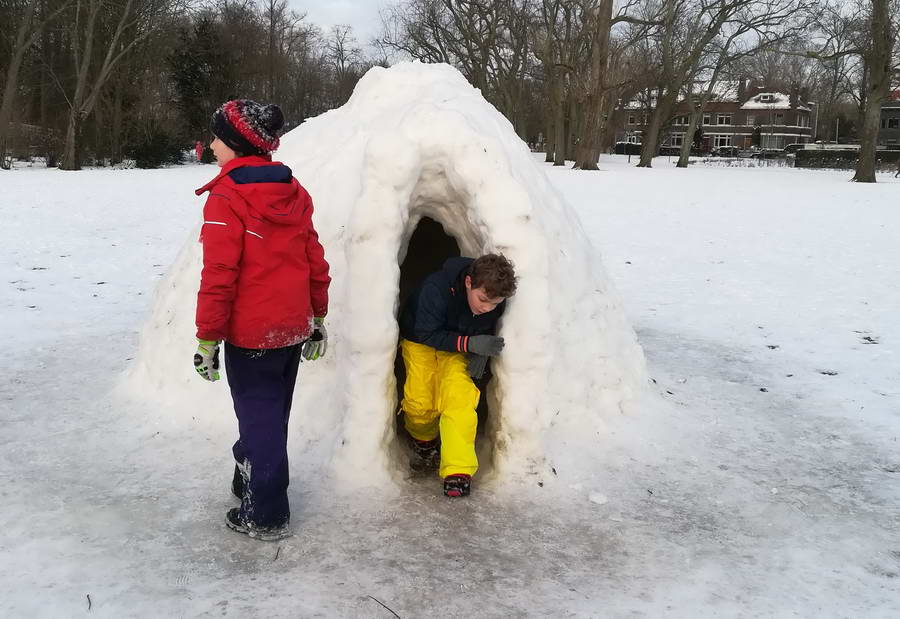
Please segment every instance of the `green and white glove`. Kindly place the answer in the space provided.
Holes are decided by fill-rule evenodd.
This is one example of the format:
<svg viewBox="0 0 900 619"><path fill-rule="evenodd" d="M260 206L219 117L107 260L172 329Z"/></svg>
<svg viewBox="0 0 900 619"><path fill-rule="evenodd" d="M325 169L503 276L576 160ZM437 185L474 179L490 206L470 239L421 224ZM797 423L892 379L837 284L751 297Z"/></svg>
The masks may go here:
<svg viewBox="0 0 900 619"><path fill-rule="evenodd" d="M313 320L313 332L307 341L303 344L302 351L303 357L307 360L317 360L326 354L328 337L326 328L324 326L324 317L315 317Z"/></svg>
<svg viewBox="0 0 900 619"><path fill-rule="evenodd" d="M212 382L219 380L220 376L219 371L219 341L198 340L198 347L193 360L195 368L198 374L205 379Z"/></svg>

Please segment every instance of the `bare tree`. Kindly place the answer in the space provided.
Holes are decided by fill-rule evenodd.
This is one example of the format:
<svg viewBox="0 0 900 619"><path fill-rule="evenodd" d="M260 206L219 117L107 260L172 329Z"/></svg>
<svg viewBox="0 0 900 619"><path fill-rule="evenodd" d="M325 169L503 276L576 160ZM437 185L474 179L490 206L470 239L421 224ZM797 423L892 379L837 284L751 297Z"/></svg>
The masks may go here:
<svg viewBox="0 0 900 619"><path fill-rule="evenodd" d="M860 152L856 170L853 181L871 183L876 182L876 158L877 140L881 111L881 105L889 96L893 75L894 61L894 49L897 39L897 9L896 2L892 14L890 0L871 0L868 43L863 51L863 56L866 73L866 84L862 117Z"/></svg>
<svg viewBox="0 0 900 619"><path fill-rule="evenodd" d="M818 120L819 127L827 140L836 139L837 135L832 133L832 121L838 117L841 104L855 97L854 76L859 74L862 69L861 59L855 55L839 54L830 59L817 62L814 69L819 87L817 89ZM828 37L831 49L835 52L843 52L856 46L858 23L853 17L845 14L831 3L820 8L816 23L817 28Z"/></svg>
<svg viewBox="0 0 900 619"><path fill-rule="evenodd" d="M637 27L631 29L621 47L629 47L646 36L650 28L660 24L656 15L643 19L629 15L628 11L640 3L636 0L630 0L620 7L617 15L613 18L613 1L609 0L589 1L584 14L587 19L589 36L590 62L582 80L579 101L583 119L581 137L574 167L583 170L597 170L606 124L603 117L608 117L614 107L616 92L634 80L634 75L616 77L620 55L611 53L612 29L618 24L626 23Z"/></svg>
<svg viewBox="0 0 900 619"><path fill-rule="evenodd" d="M743 29L745 34L752 33L763 39L771 39L792 26L792 19L800 14L807 5L806 0L663 0L662 24L656 40L657 60L660 64L661 80L658 86L657 99L647 130L642 139L642 148L639 167L650 167L659 147L663 127L672 117L680 95L689 76L698 72L697 68L723 34L729 40L733 31ZM741 40L739 35L733 41Z"/></svg>
<svg viewBox="0 0 900 619"><path fill-rule="evenodd" d="M570 107L566 105L573 91L572 85L578 72L582 70L579 60L584 57L586 47L583 10L583 5L577 0L542 0L539 10L539 19L534 23L532 49L541 62L545 99L543 126L546 132L547 140L545 145L546 161L558 166L565 165L571 131L571 114L567 124L567 113Z"/></svg>
<svg viewBox="0 0 900 619"><path fill-rule="evenodd" d="M839 16L838 28L833 27L833 22L819 21L819 35L821 42L818 49L807 51L804 55L828 63L847 57L857 56L861 60L860 81L857 91L860 125L860 145L859 156L853 182L876 183L877 141L882 103L888 98L895 73L898 69L897 53L898 31L900 27L900 4L895 0L856 0L853 6L847 8L838 4L829 5L829 14Z"/></svg>
<svg viewBox="0 0 900 619"><path fill-rule="evenodd" d="M333 104L339 105L348 99L356 82L361 74L360 69L363 64L362 52L352 32L352 28L347 25L334 25L331 30L325 44L326 57L330 64L335 76L335 86Z"/></svg>
<svg viewBox="0 0 900 619"><path fill-rule="evenodd" d="M18 26L15 30L15 36L11 45L11 52L7 67L0 109L0 159L5 155L16 94L19 82L19 75L27 52L35 43L45 27L59 16L71 4L72 0L65 0L55 3L32 0L11 0L5 9L8 18L18 20ZM16 20L6 25L15 27Z"/></svg>
<svg viewBox="0 0 900 619"><path fill-rule="evenodd" d="M383 47L401 52L425 62L445 62L458 67L468 81L476 87L520 130L520 120L525 94L521 86L528 69L529 47L529 26L533 18L533 0L407 0L382 11L383 30L378 42Z"/></svg>
<svg viewBox="0 0 900 619"><path fill-rule="evenodd" d="M83 121L94 109L103 87L122 58L149 36L161 20L173 7L173 0L127 0L121 5L114 4L111 0L80 0L74 4L74 11L69 22L72 58L74 69L74 88L65 94L69 110L69 117L60 169L80 170L78 145Z"/></svg>
<svg viewBox="0 0 900 619"><path fill-rule="evenodd" d="M700 124L705 106L716 96L722 95L726 89L721 88L720 77L721 73L725 66L725 54L724 47L716 57L713 65L703 67L686 81L684 88L684 99L688 107L688 121L676 166L680 168L688 168L690 155L693 144L693 138ZM701 75L707 77L706 83L700 80ZM694 92L699 82L700 86L699 92Z"/></svg>
<svg viewBox="0 0 900 619"><path fill-rule="evenodd" d="M720 78L730 67L748 57L754 57L767 50L774 49L795 38L806 26L803 19L793 23L788 19L794 14L800 12L803 7L798 4L793 13L777 12L773 13L754 5L750 4L724 24L718 36L711 41L708 51L699 64L692 69L692 74L683 87L689 114L685 137L692 138L700 123L705 106L717 94L737 95L737 88L731 88L732 92L726 93L728 89L720 87ZM685 139L682 144L677 167L684 168L688 167L692 139ZM693 90L698 80L704 85L696 95Z"/></svg>
<svg viewBox="0 0 900 619"><path fill-rule="evenodd" d="M263 0L262 14L264 22L267 28L267 47L266 68L267 72L266 95L269 100L280 100L280 94L279 90L283 82L281 78L286 71L290 60L289 51L296 37L301 36L300 24L305 16L289 10L287 0Z"/></svg>

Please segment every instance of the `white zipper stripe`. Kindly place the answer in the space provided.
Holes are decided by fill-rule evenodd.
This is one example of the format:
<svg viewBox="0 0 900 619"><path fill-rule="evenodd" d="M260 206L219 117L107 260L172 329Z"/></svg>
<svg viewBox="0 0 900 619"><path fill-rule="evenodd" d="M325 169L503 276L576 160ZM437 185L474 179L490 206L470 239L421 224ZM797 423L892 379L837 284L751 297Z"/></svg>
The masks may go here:
<svg viewBox="0 0 900 619"><path fill-rule="evenodd" d="M204 224L210 224L227 226L227 223L225 222L213 221L204 221Z"/></svg>
<svg viewBox="0 0 900 619"><path fill-rule="evenodd" d="M244 230L248 233L261 239L263 239L263 237L259 234L249 230Z"/></svg>

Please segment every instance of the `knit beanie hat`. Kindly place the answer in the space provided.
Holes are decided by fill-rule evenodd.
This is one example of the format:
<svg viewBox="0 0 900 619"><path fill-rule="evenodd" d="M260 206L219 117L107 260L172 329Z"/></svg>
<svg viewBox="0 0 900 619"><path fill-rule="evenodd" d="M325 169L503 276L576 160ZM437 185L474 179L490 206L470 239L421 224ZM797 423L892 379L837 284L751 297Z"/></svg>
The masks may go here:
<svg viewBox="0 0 900 619"><path fill-rule="evenodd" d="M267 154L277 149L280 142L277 132L284 126L284 117L280 108L273 104L265 105L249 100L229 100L214 112L210 125L211 132L239 155Z"/></svg>

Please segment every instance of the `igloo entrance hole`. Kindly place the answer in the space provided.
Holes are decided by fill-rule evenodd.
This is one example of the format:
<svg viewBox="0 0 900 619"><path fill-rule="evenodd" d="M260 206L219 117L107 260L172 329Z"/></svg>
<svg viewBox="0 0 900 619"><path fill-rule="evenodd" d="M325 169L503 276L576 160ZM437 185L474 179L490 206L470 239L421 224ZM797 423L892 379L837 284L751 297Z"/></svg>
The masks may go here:
<svg viewBox="0 0 900 619"><path fill-rule="evenodd" d="M441 269L445 261L449 258L461 255L460 245L456 238L445 231L444 226L430 217L422 216L410 237L405 255L400 266L398 298L398 317L410 293L430 274ZM488 398L487 388L491 378L490 363L484 377L475 382L482 394L477 408L478 422L476 445L482 475L489 464L491 451L487 441ZM396 427L397 435L401 442L408 438L403 425L403 417L400 407L405 379L405 370L400 351L398 343L394 366L397 387L396 402ZM406 450L401 449L397 452L401 454L400 470L407 469Z"/></svg>

